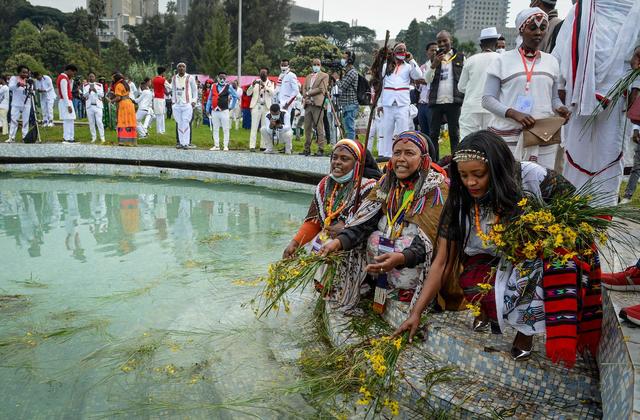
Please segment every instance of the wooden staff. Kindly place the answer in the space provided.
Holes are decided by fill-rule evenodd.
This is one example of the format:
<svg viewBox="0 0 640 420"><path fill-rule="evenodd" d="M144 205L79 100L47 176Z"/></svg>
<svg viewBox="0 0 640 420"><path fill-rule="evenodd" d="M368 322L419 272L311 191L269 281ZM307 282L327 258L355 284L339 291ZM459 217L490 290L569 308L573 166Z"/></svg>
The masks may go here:
<svg viewBox="0 0 640 420"><path fill-rule="evenodd" d="M375 90L366 131L364 143L364 153L363 153L358 175L358 183L356 189L356 194L355 203L353 208L355 212L360 204L361 200L360 195L362 187L362 181L366 160L369 139L372 122L373 119L377 110L377 105L383 86L383 82L386 74L381 77L378 89ZM385 60L383 62L387 63L388 48L388 44L390 36L390 33L387 29L386 33L384 46L381 52L384 56ZM372 80L375 80L373 75L372 73Z"/></svg>

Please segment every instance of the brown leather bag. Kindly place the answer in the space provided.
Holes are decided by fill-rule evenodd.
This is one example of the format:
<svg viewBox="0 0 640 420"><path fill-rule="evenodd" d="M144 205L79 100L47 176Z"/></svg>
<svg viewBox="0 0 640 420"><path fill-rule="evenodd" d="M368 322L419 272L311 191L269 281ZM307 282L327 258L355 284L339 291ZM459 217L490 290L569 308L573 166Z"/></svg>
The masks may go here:
<svg viewBox="0 0 640 420"><path fill-rule="evenodd" d="M635 124L640 124L640 96L638 96L633 103L629 107L627 114L628 118Z"/></svg>
<svg viewBox="0 0 640 420"><path fill-rule="evenodd" d="M562 117L550 117L548 118L538 119L533 127L523 130L524 138L524 147L559 144L561 141L561 128L564 124L566 120Z"/></svg>

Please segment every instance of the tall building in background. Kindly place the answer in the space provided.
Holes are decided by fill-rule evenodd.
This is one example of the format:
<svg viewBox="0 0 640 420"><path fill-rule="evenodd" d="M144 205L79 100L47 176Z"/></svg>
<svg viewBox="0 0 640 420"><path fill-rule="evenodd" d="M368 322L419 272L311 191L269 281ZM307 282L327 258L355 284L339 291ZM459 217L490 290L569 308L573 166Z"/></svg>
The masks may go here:
<svg viewBox="0 0 640 420"><path fill-rule="evenodd" d="M189 10L190 6L192 0L177 0L176 7L177 5L177 15L183 17L187 15Z"/></svg>
<svg viewBox="0 0 640 420"><path fill-rule="evenodd" d="M101 43L107 43L116 38L126 43L128 37L128 33L122 26L129 25L134 26L140 24L146 18L154 16L159 13L159 0L107 0L105 6L105 15L101 20L107 27L99 31L99 38ZM87 0L87 10L89 5L89 0Z"/></svg>
<svg viewBox="0 0 640 420"><path fill-rule="evenodd" d="M508 45L515 46L514 28L506 28L509 12L510 0L453 0L451 9L446 16L453 20L455 27L455 35L461 42L472 41L477 43L479 36L481 30L488 27L495 27L505 36Z"/></svg>

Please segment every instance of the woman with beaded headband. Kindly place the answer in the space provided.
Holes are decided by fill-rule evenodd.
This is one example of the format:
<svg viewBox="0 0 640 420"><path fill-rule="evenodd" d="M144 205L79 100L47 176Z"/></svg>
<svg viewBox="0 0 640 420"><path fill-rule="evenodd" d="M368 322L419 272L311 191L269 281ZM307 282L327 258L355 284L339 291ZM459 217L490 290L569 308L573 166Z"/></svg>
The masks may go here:
<svg viewBox="0 0 640 420"><path fill-rule="evenodd" d="M337 236L344 228L346 220L355 210L356 194L362 160L365 159L365 163L360 194L360 203L366 197L382 174L379 170L372 155L365 151L364 147L356 140L344 139L336 143L331 154L331 163L330 174L324 177L317 186L307 215L301 227L284 251L283 258L288 258L294 255L298 248L306 245L315 251L319 250L325 242ZM351 298L345 291L353 280L353 272L361 272L364 266L355 266L363 259L361 255L365 249L361 247L349 254L337 269L334 291L330 297L338 301L338 306L342 306L346 309L350 308L349 302ZM320 279L321 273L317 273L315 277Z"/></svg>
<svg viewBox="0 0 640 420"><path fill-rule="evenodd" d="M518 48L502 53L489 68L482 103L484 108L492 112L493 116L488 129L504 139L517 161L522 160L534 161L547 168L553 169L562 164L559 144L524 147L523 130L533 128L538 120L558 115L568 120L571 114L559 98L558 87L560 73L559 62L551 55L539 50L548 26L548 15L538 7L523 10L517 15L516 26L519 30Z"/></svg>
<svg viewBox="0 0 640 420"><path fill-rule="evenodd" d="M396 334L408 329L411 338L419 326L421 314L438 291L442 282L442 273L448 273L453 262L462 260L463 268L459 283L469 301L480 299L481 313L474 319L472 327L475 332L487 331L491 325L496 333L507 323L518 330L510 353L514 360L524 360L530 357L533 345L533 334L547 333L546 354L554 361L562 360L569 366L574 365L577 348L588 345L594 355L599 335L599 328L584 329L585 325L600 325L599 282L590 280L586 286L579 276L598 271L597 265L583 272L570 264L562 268L564 277L569 273L569 282L576 282L578 288L587 289L584 300L578 296L568 298L582 311L577 316L578 322L575 337L565 337L566 332L553 316L545 312L545 297L552 291L546 279L553 279L553 271L541 260L530 260L531 274L523 276L502 258L493 245L484 243L482 239L500 220L507 221L520 216L518 203L524 195L531 195L546 201L557 194L574 189L565 179L533 162L516 162L504 141L490 131L479 131L466 137L456 150L450 167L451 183L449 195L439 227L438 251L416 304L408 319L397 329ZM480 283L495 284L495 288L485 295L480 294Z"/></svg>
<svg viewBox="0 0 640 420"><path fill-rule="evenodd" d="M325 255L335 251L352 249L363 244L367 244L367 262L366 271L376 278L376 296L374 300L374 311L383 312L386 298L408 303L412 301L416 288L421 285L429 270L438 221L448 192L446 176L432 164L428 151L428 139L418 131L404 131L393 139L393 155L387 166L387 172L379 181L357 212L347 223L346 229L325 245L321 251ZM458 306L462 296L458 289Z"/></svg>

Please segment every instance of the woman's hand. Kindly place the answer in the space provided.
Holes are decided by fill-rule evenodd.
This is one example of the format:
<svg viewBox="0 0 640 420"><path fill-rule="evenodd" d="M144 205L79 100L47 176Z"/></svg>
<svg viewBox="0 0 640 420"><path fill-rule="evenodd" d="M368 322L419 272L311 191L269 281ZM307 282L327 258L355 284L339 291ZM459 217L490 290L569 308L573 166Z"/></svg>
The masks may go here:
<svg viewBox="0 0 640 420"><path fill-rule="evenodd" d="M345 227L345 223L343 221L339 221L329 226L328 231L329 235L331 239L335 239L339 233L343 231Z"/></svg>
<svg viewBox="0 0 640 420"><path fill-rule="evenodd" d="M374 258L377 263L367 265L365 269L368 272L373 274L377 273L388 272L395 268L404 264L405 260L404 254L397 252L387 253L381 255Z"/></svg>
<svg viewBox="0 0 640 420"><path fill-rule="evenodd" d="M557 114L565 119L565 125L571 116L571 113L567 107L563 106L555 110L555 111Z"/></svg>
<svg viewBox="0 0 640 420"><path fill-rule="evenodd" d="M510 108L506 113L506 117L514 120L519 123L525 128L530 128L534 126L536 121L531 115L520 112L514 109Z"/></svg>
<svg viewBox="0 0 640 420"><path fill-rule="evenodd" d="M285 249L283 253L283 259L286 259L291 258L298 248L299 247L299 243L295 240L291 240L289 244Z"/></svg>
<svg viewBox="0 0 640 420"><path fill-rule="evenodd" d="M412 313L395 331L392 336L393 339L401 335L404 331L409 331L409 337L408 339L409 343L412 343L412 340L416 333L420 325L420 316L416 314Z"/></svg>
<svg viewBox="0 0 640 420"><path fill-rule="evenodd" d="M324 244L320 250L319 251L319 255L324 256L326 256L331 253L336 252L341 250L342 248L341 242L337 239L332 239L332 240Z"/></svg>

